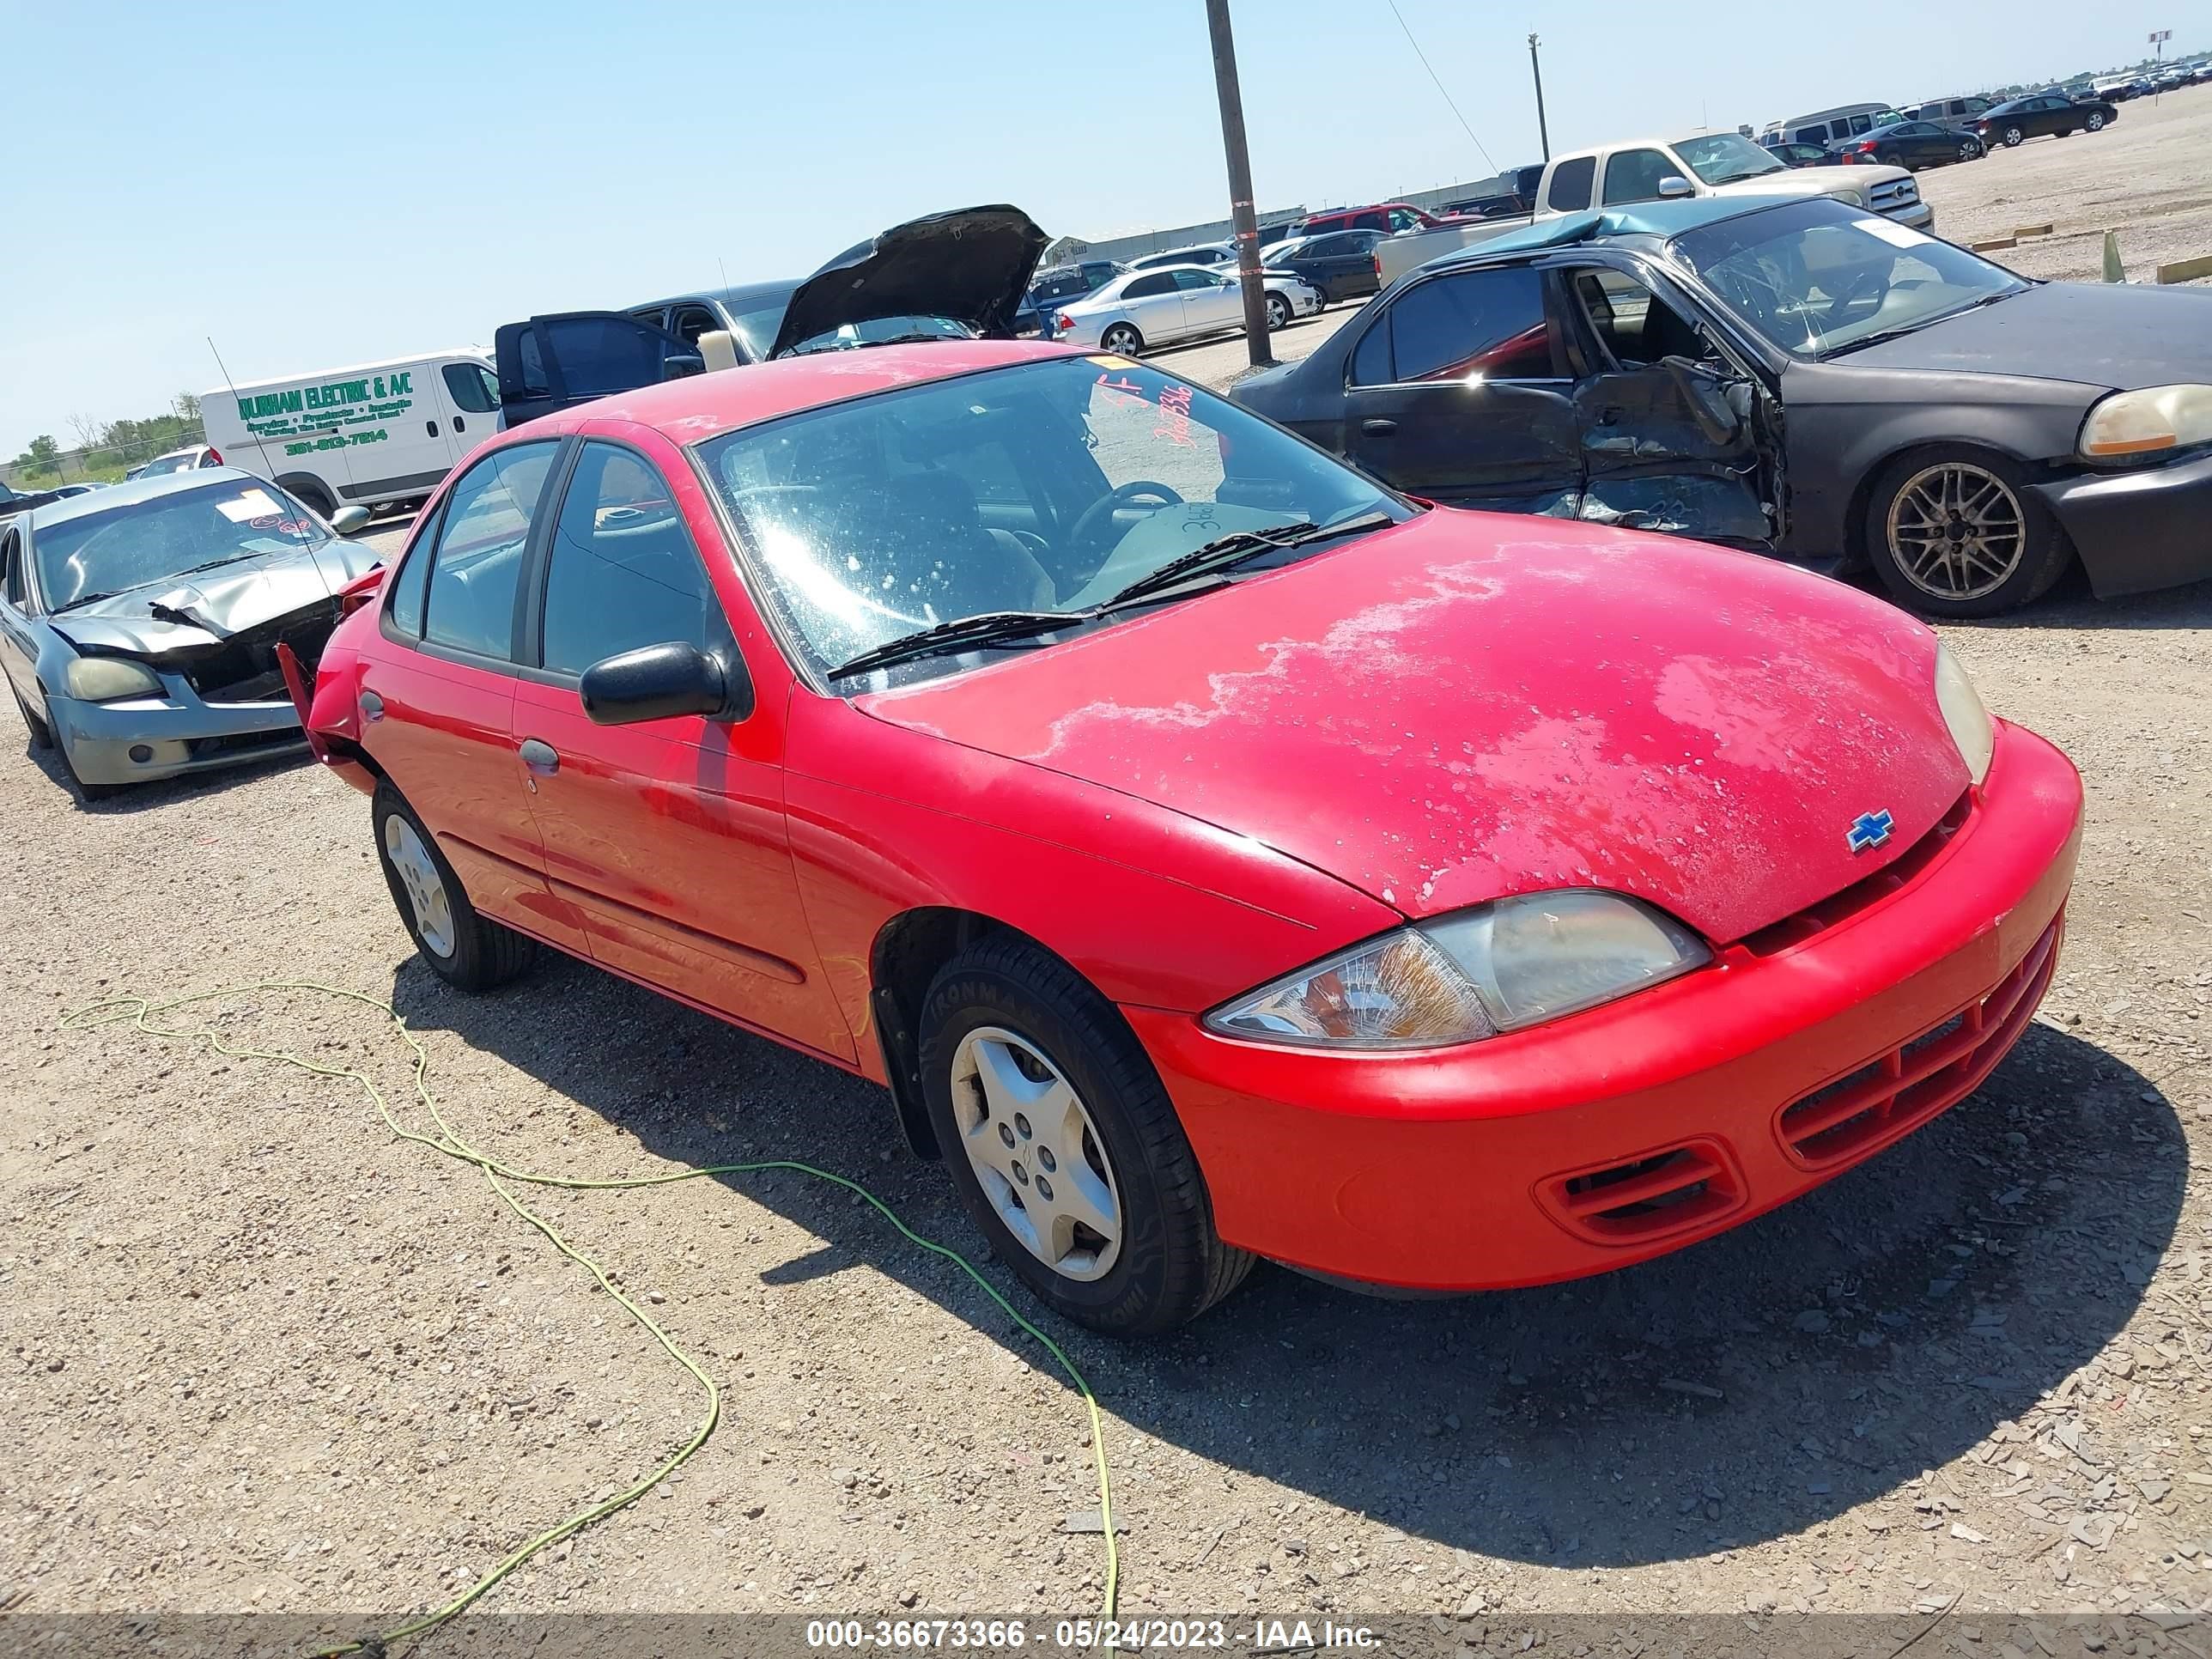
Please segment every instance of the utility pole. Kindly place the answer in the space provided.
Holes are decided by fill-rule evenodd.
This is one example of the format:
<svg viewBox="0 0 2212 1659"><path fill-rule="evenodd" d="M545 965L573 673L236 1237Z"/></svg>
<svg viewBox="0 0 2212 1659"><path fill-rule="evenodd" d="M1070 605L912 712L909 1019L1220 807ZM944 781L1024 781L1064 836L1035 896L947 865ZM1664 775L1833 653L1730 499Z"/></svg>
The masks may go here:
<svg viewBox="0 0 2212 1659"><path fill-rule="evenodd" d="M1273 364L1268 334L1266 292L1262 275L1247 141L1227 0L1206 0L1231 201L1233 226L1250 362L1257 368Z"/></svg>
<svg viewBox="0 0 2212 1659"><path fill-rule="evenodd" d="M1550 159L1538 49L1540 42L1537 33L1532 33L1527 37L1530 55L1543 161L1547 164Z"/></svg>

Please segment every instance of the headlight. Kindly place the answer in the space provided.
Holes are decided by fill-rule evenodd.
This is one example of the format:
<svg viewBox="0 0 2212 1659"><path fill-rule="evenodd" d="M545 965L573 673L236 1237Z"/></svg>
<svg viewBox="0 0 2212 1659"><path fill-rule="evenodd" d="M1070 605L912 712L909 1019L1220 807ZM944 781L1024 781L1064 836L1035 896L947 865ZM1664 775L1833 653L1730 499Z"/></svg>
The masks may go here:
<svg viewBox="0 0 2212 1659"><path fill-rule="evenodd" d="M2084 420L2077 446L2081 456L2092 459L2128 459L2212 442L2212 386L2174 385L2114 393L2094 404Z"/></svg>
<svg viewBox="0 0 2212 1659"><path fill-rule="evenodd" d="M1942 714L1975 784L1979 785L1986 776L1993 752L1993 722L1969 677L1943 646L1938 644L1935 675L1936 691Z"/></svg>
<svg viewBox="0 0 2212 1659"><path fill-rule="evenodd" d="M1509 898L1398 930L1302 969L1213 1011L1205 1023L1220 1034L1262 1042L1366 1049L1437 1047L1471 1042L1596 1006L1701 966L1711 958L1704 942L1671 918L1632 899L1589 889Z"/></svg>
<svg viewBox="0 0 2212 1659"><path fill-rule="evenodd" d="M131 659L108 657L82 657L71 659L66 670L66 690L70 696L84 702L107 702L140 696L162 695L164 689L157 675L146 665Z"/></svg>
<svg viewBox="0 0 2212 1659"><path fill-rule="evenodd" d="M1856 187L1835 190L1832 193L1835 199L1863 209L1867 204L1863 193Z"/></svg>

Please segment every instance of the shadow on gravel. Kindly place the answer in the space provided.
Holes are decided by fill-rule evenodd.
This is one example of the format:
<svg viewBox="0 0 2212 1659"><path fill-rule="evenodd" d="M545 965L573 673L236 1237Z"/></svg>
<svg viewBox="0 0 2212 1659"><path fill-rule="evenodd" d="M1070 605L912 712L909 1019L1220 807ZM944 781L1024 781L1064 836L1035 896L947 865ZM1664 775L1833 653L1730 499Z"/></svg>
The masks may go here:
<svg viewBox="0 0 2212 1659"><path fill-rule="evenodd" d="M167 806L196 796L207 794L308 762L307 748L277 750L219 769L130 786L97 801L87 802L78 796L57 748L34 746L19 725L18 742L26 758L43 774L50 784L79 811L95 816L122 816Z"/></svg>
<svg viewBox="0 0 2212 1659"><path fill-rule="evenodd" d="M2064 577L2046 599L2000 617L1957 625L1996 630L2064 628L2087 630L2191 629L2212 625L2212 580L2187 586L2104 600L2096 599L2078 565Z"/></svg>
<svg viewBox="0 0 2212 1659"><path fill-rule="evenodd" d="M1122 1346L1050 1321L1109 1411L1158 1439L1404 1530L1492 1556L1568 1566L1638 1565L1761 1542L1827 1520L1961 1454L2099 1352L2136 1309L2178 1224L2188 1155L2174 1109L2139 1073L2087 1042L2037 1023L1980 1092L1910 1139L1796 1203L1674 1256L1565 1286L1419 1303L1369 1299L1263 1266L1232 1299L1174 1340ZM917 1230L968 1252L981 1249L939 1168L916 1162L896 1139L887 1097L870 1085L564 959L486 1000L455 996L411 960L395 977L394 1003L416 1029L450 1029L631 1133L655 1156L695 1164L798 1158L868 1182ZM763 1279L781 1285L865 1266L930 1297L1049 1373L1049 1362L953 1270L911 1249L849 1196L794 1176L729 1176L726 1183L826 1241ZM1127 1497L1133 1524L1182 1527L1171 1514L1148 1517L1141 1488ZM1035 1306L1002 1271L994 1275L1026 1311Z"/></svg>

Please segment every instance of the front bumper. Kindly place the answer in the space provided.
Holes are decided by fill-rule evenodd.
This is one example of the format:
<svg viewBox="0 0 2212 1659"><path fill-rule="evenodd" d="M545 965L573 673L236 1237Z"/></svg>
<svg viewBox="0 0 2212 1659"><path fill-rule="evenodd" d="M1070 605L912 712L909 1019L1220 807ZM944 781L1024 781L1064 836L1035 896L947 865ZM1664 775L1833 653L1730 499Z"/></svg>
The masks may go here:
<svg viewBox="0 0 2212 1659"><path fill-rule="evenodd" d="M1933 205L1923 199L1884 216L1908 228L1931 233L1936 222L1936 215Z"/></svg>
<svg viewBox="0 0 2212 1659"><path fill-rule="evenodd" d="M2001 724L1990 775L1962 821L1892 891L1840 896L1787 943L1773 929L1719 951L1711 969L1546 1027L1449 1050L1352 1056L1243 1042L1214 1036L1192 1015L1139 1007L1124 1010L1161 1074L1201 1164L1223 1239L1269 1257L1334 1276L1406 1287L1462 1291L1535 1284L1602 1272L1682 1247L1787 1202L1909 1133L1977 1087L2023 1030L2053 969L2080 839L2081 781L2065 757L2036 735Z"/></svg>
<svg viewBox="0 0 2212 1659"><path fill-rule="evenodd" d="M149 781L216 769L306 749L297 714L289 700L240 703L202 702L176 676L164 676L170 695L99 705L57 696L47 698L47 717L78 778L96 786Z"/></svg>
<svg viewBox="0 0 2212 1659"><path fill-rule="evenodd" d="M2081 474L2031 486L2069 533L2095 593L2102 599L2177 586L2212 576L2212 453L2160 466L2114 473Z"/></svg>

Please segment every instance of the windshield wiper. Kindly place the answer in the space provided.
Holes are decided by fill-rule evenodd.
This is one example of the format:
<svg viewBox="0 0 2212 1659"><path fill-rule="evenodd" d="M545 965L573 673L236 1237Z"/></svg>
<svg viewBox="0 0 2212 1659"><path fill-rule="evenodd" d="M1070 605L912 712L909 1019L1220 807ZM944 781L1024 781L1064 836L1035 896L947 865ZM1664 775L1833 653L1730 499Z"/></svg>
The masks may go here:
<svg viewBox="0 0 2212 1659"><path fill-rule="evenodd" d="M2014 296L2025 289L2014 289L1984 295L1967 303L1908 324L1875 332L1819 353L1821 361L1896 339L1970 312Z"/></svg>
<svg viewBox="0 0 2212 1659"><path fill-rule="evenodd" d="M1305 521L1233 532L1205 543L1128 584L1100 605L1100 611L1109 611L1158 593L1200 574L1222 570L1265 553L1295 548L1326 539L1383 527L1397 521L1387 512L1376 512L1324 526Z"/></svg>
<svg viewBox="0 0 2212 1659"><path fill-rule="evenodd" d="M61 605L55 607L49 614L58 615L78 608L118 597L120 593L114 592L95 592L79 596Z"/></svg>
<svg viewBox="0 0 2212 1659"><path fill-rule="evenodd" d="M178 576L194 574L263 556L258 552L241 551L192 565L173 574Z"/></svg>
<svg viewBox="0 0 2212 1659"><path fill-rule="evenodd" d="M938 653L951 647L1018 640L1089 621L1095 613L1010 611L980 613L941 623L893 639L862 653L829 671L830 678L841 678Z"/></svg>

